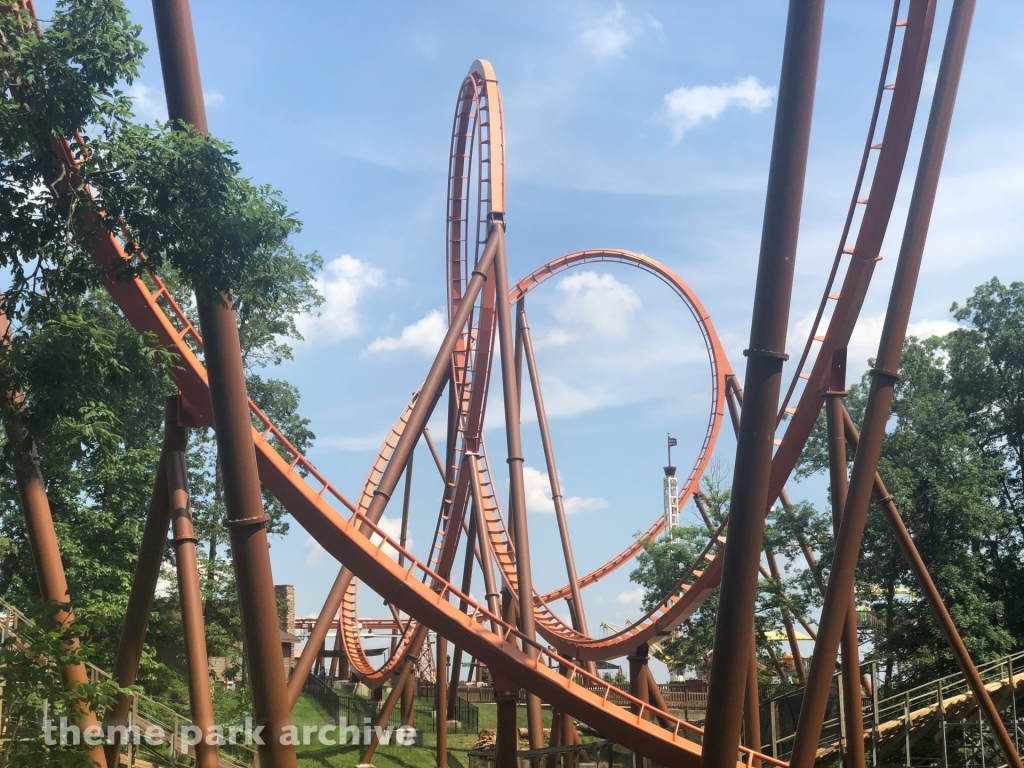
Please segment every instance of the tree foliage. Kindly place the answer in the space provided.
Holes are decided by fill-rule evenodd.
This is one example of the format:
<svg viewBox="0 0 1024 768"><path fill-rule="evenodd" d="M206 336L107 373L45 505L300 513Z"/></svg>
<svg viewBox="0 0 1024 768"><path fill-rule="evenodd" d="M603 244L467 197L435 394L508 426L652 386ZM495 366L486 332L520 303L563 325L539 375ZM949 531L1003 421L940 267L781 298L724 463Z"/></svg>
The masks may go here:
<svg viewBox="0 0 1024 768"><path fill-rule="evenodd" d="M678 526L660 539L646 539L636 559L636 565L629 578L644 589L643 611L651 611L674 591L687 572L697 561L711 536L707 525ZM710 657L713 647L718 604L717 589L686 622L667 638L652 649L653 656L664 662L674 673L681 674L692 671L703 677L709 672ZM784 596L785 581L763 582L758 592L758 611L755 619L757 652L761 660L762 676L767 683L768 672L783 655L779 643L769 639L769 633L780 631L779 612L768 608L791 603L789 596ZM720 471L711 471L704 477L703 502L712 524L719 525L728 513L730 491L725 482L725 475Z"/></svg>
<svg viewBox="0 0 1024 768"><path fill-rule="evenodd" d="M7 275L2 303L12 327L0 349L0 392L24 394L24 408L8 401L5 417L19 419L31 438L25 445L0 444L0 591L24 606L38 593L12 468L35 445L47 489L75 611L103 620L80 628L99 666L111 666L161 447L164 397L173 394L173 357L136 332L115 307L102 285L109 276L91 258L95 237L111 232L129 256L119 280L157 272L195 323L195 301L229 301L237 317L250 395L300 451L308 449L315 437L299 411L299 390L265 370L291 357L290 341L300 339L295 319L320 305L313 278L322 265L318 254L298 252L290 241L302 226L278 191L245 178L229 143L165 125L138 125L123 87L138 77L145 48L121 0L62 0L39 30L23 10L0 14L0 238L0 267ZM190 438L189 463L196 530L204 545L201 555L209 654L229 656L241 673L240 625L212 430L194 429ZM149 691L187 709L172 551L166 551L168 588L155 602L139 680ZM265 493L273 534L288 530L283 507Z"/></svg>
<svg viewBox="0 0 1024 768"><path fill-rule="evenodd" d="M1024 325L1024 283L1005 286L995 279L979 287L963 307L953 305L954 316L966 325L944 336L906 341L879 470L972 656L980 662L1018 649L1024 633L1024 605L1021 600L1023 537L1018 512L1021 444L1013 409L1024 395L1024 346L1020 330ZM874 623L870 635L873 652L882 662L888 691L915 684L955 671L956 666L876 503L870 508L856 579L859 600L872 606ZM799 477L827 471L827 445L822 415L800 461ZM861 421L869 384L867 379L852 387L846 403L856 423ZM831 545L825 540L821 557L826 576L832 555Z"/></svg>
<svg viewBox="0 0 1024 768"><path fill-rule="evenodd" d="M133 689L120 687L115 681L108 679L68 686L63 683L62 672L66 665L84 664L91 659L94 649L89 643L77 643L78 638L97 628L103 623L76 617L76 622L56 627L52 619L57 612L69 610L70 604L43 604L36 602L30 609L36 620L35 625L21 622L16 635L9 633L0 646L0 667L4 672L5 741L10 745L0 753L0 768L93 768L94 764L84 748L60 737L58 731L62 717L73 726L88 712L96 712L112 705L119 694L131 695ZM48 739L38 737L48 725L51 729Z"/></svg>

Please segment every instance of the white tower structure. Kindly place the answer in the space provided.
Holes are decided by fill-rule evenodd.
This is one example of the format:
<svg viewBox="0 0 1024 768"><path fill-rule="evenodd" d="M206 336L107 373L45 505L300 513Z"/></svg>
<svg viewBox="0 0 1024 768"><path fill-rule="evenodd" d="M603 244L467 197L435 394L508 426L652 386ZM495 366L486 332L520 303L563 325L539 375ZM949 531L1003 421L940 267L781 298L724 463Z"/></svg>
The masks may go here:
<svg viewBox="0 0 1024 768"><path fill-rule="evenodd" d="M672 529L679 526L678 483L678 479L675 475L675 467L671 466L665 466L665 477L663 481L664 491L664 512L667 527L670 537Z"/></svg>
<svg viewBox="0 0 1024 768"><path fill-rule="evenodd" d="M668 450L668 465L664 467L665 476L663 481L664 495L664 512L666 524L667 534L671 539L673 529L679 526L678 478L676 476L676 467L672 466L671 457L671 448L677 444L677 440L669 435L667 440Z"/></svg>

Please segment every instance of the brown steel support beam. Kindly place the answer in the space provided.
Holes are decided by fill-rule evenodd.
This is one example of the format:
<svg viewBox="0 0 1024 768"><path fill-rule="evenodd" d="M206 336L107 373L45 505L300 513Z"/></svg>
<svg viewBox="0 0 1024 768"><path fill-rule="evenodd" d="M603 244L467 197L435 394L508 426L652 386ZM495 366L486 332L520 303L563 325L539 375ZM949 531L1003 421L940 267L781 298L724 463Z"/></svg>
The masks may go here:
<svg viewBox="0 0 1024 768"><path fill-rule="evenodd" d="M370 743L368 744L359 764L364 765L372 765L372 758L379 744L378 731L386 731L388 723L397 705L401 700L403 711L403 726L405 715L405 696L408 681L411 675L414 664L413 657L409 656L403 663L402 668L385 700L377 719L378 729L373 730Z"/></svg>
<svg viewBox="0 0 1024 768"><path fill-rule="evenodd" d="M762 633L761 637L767 653L780 679L780 681L784 683L788 681L788 677L780 661L768 641L766 636Z"/></svg>
<svg viewBox="0 0 1024 768"><path fill-rule="evenodd" d="M873 489L874 500L878 503L904 557L907 562L960 669L982 712L992 728L993 734L1009 765L1019 768L1020 759L1013 742L986 687L928 570L894 502L880 475L876 471ZM844 406L842 410L846 440L856 452L859 436L852 418Z"/></svg>
<svg viewBox="0 0 1024 768"><path fill-rule="evenodd" d="M438 451L432 439L429 429L424 426L423 434L429 450L440 474L442 480L444 480L446 475L442 461Z"/></svg>
<svg viewBox="0 0 1024 768"><path fill-rule="evenodd" d="M26 530L39 584L41 599L50 606L62 606L53 613L51 620L55 628L62 629L74 624L74 615L70 605L70 597L44 481L39 468L39 461L33 444L28 456L17 456L14 465L14 472L26 524ZM80 690L89 685L87 670L82 663L65 663L61 670L64 687L70 690ZM29 445L29 438L23 427L8 415L5 425L8 442L15 447ZM96 714L86 709L78 724L83 733L94 733L99 727ZM89 757L99 766L105 765L105 754L102 745L89 748ZM76 637L71 643L70 651L78 650L78 641ZM3 327L1 335L6 337L6 318L0 320ZM15 398L16 407L21 407L21 395Z"/></svg>
<svg viewBox="0 0 1024 768"><path fill-rule="evenodd" d="M865 758L859 648L855 593L852 585L841 642L843 695L846 738L844 757L846 768L863 768ZM838 534L848 493L847 460L843 418L844 407L842 399L845 395L845 351L834 356L832 385L826 397L826 408L831 496L834 532Z"/></svg>
<svg viewBox="0 0 1024 768"><path fill-rule="evenodd" d="M493 229L499 238L495 265L495 282L497 319L500 351L510 487L510 512L514 522L517 584L520 603L519 628L532 641L536 636L530 551L525 500L525 489L521 440L519 398L512 337L513 333L509 304L506 298L509 292L503 223ZM527 692L528 727L531 749L543 749L543 724L540 698ZM535 659L539 651L531 645L524 650Z"/></svg>
<svg viewBox="0 0 1024 768"><path fill-rule="evenodd" d="M122 687L129 687L135 684L156 588L160 574L170 521L170 511L166 467L167 433L159 460L132 582L112 673L113 679ZM121 694L104 719L105 732L108 726L126 726L132 698ZM105 747L108 768L117 768L120 757L120 733L115 731L115 742Z"/></svg>
<svg viewBox="0 0 1024 768"><path fill-rule="evenodd" d="M420 625L411 641L401 670L381 709L377 721L380 731L386 731L387 725L397 705L401 701L402 725L414 725L415 662L428 635L428 630L424 625ZM374 754L379 744L378 730L374 730L369 743L360 761L360 765L370 765Z"/></svg>
<svg viewBox="0 0 1024 768"><path fill-rule="evenodd" d="M758 684L758 664L755 638L754 634L755 630L752 622L750 649L744 700L743 725L745 746L759 752L761 748L760 716ZM751 757L751 768L758 768L761 763L757 758Z"/></svg>
<svg viewBox="0 0 1024 768"><path fill-rule="evenodd" d="M477 520L475 516L470 518L465 544L465 556L463 576L460 590L463 595L469 595L471 590L474 559L474 546L477 535ZM463 652L462 648L453 644L451 677L449 685L447 708L447 712L455 712L457 707L458 692L461 675L461 668ZM462 471L469 472L469 458L465 457ZM460 611L465 612L467 608L467 601L460 599Z"/></svg>
<svg viewBox="0 0 1024 768"><path fill-rule="evenodd" d="M792 768L813 768L831 680L850 599L859 552L892 400L936 192L973 14L974 0L956 0L951 15L903 238L867 401L860 443L854 459L846 502L837 539L831 574L819 624L819 631L794 742L791 763Z"/></svg>
<svg viewBox="0 0 1024 768"><path fill-rule="evenodd" d="M524 342L522 332L525 321L525 295L517 301L516 324L514 342L516 386L519 397L519 404L520 410L522 403L522 380L524 356Z"/></svg>
<svg viewBox="0 0 1024 768"><path fill-rule="evenodd" d="M629 691L631 696L645 703L649 702L648 687L648 679L644 672L647 662L647 646L640 646L635 652L627 657L629 668ZM648 758L634 755L633 768L652 768L653 762ZM641 714L641 706L633 703L630 710L644 719L650 720L650 714L645 711Z"/></svg>
<svg viewBox="0 0 1024 768"><path fill-rule="evenodd" d="M643 674L647 677L647 690L649 703L654 707L666 713L670 713L667 703L650 669L649 664L645 665ZM657 715L656 716L662 727L668 727L668 721Z"/></svg>
<svg viewBox="0 0 1024 768"><path fill-rule="evenodd" d="M783 607L781 611L783 622L794 663L794 667L800 684L804 684L806 680L806 672L792 616L787 608ZM765 547L765 553L769 568L769 575L772 580L779 585L781 598L786 599L785 593L781 588L782 580L775 555L771 548Z"/></svg>
<svg viewBox="0 0 1024 768"><path fill-rule="evenodd" d="M745 398L736 451L727 544L725 551L700 768L734 768L738 754L752 633L748 629L753 619L772 456L785 347L819 54L824 0L790 0L772 152L744 386Z"/></svg>
<svg viewBox="0 0 1024 768"><path fill-rule="evenodd" d="M408 529L411 500L413 470L413 466L415 454L415 448L410 453L406 464L402 514L400 533L400 545L404 551L406 546L408 535ZM399 564L404 566L405 558L405 554L400 552L399 557Z"/></svg>
<svg viewBox="0 0 1024 768"><path fill-rule="evenodd" d="M281 650L278 617L266 527L268 518L263 509L236 317L226 296L219 302L197 301L224 492L224 496L238 595L255 724L264 728L264 744L258 747L261 768L293 768L296 764L294 745L281 742L291 723ZM195 130L206 134L207 124L190 8L188 0L153 0L153 6L169 119L191 125Z"/></svg>
<svg viewBox="0 0 1024 768"><path fill-rule="evenodd" d="M476 299L484 285L487 274L495 260L502 228L492 226L487 242L452 321L422 387L421 392L437 392L451 372L451 358L472 311ZM372 520L378 519L388 504L411 453L424 430L430 409L419 399L412 407L405 427L397 442L391 457L374 492L365 516Z"/></svg>
<svg viewBox="0 0 1024 768"><path fill-rule="evenodd" d="M436 638L436 698L435 702L436 712L436 762L437 768L448 768L447 755L447 723L448 719L447 706L447 639L437 633Z"/></svg>
<svg viewBox="0 0 1024 768"><path fill-rule="evenodd" d="M187 471L187 429L179 424L178 414L179 398L174 396L167 398L165 417L166 472L171 511L172 543L174 549L184 640L190 708L193 724L199 728L203 738L194 746L196 768L216 768L219 764L203 613L202 598L196 548L198 540L195 535L192 518Z"/></svg>
<svg viewBox="0 0 1024 768"><path fill-rule="evenodd" d="M585 635L589 635L568 527L564 505L543 397L528 321L525 311L525 299L520 299L517 305L517 326L529 376L538 419L538 423L549 479L556 519L559 531L571 597L570 605L573 628Z"/></svg>
<svg viewBox="0 0 1024 768"><path fill-rule="evenodd" d="M520 690L518 683L504 678L495 670L491 670L492 682L496 707L495 758L495 768L519 768L517 754L519 747L519 732L517 714Z"/></svg>
<svg viewBox="0 0 1024 768"><path fill-rule="evenodd" d="M415 699L416 687L415 666L413 660L409 660L412 665L412 669L407 677L401 696L401 719L402 725L415 726Z"/></svg>
<svg viewBox="0 0 1024 768"><path fill-rule="evenodd" d="M324 644L328 633L351 581L351 573L342 568L335 580L293 670L287 685L289 707L293 708L298 700L310 672ZM332 657L330 675L335 676L338 661L336 657ZM340 649L341 628L340 623L336 637L336 650Z"/></svg>
<svg viewBox="0 0 1024 768"><path fill-rule="evenodd" d="M476 531L478 539L479 560L483 573L485 592L485 599L489 611L496 616L502 616L501 595L498 591L492 565L492 557L489 538L487 534L479 461L479 455L475 453L467 453L467 457L473 516L476 523ZM500 634L497 622L492 622L492 630L496 634Z"/></svg>

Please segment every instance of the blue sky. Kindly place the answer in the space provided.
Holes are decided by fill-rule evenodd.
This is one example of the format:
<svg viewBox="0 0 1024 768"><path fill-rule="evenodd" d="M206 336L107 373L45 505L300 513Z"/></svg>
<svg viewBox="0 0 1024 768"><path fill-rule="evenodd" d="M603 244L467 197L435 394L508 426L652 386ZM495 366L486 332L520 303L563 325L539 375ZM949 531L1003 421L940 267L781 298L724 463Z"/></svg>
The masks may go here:
<svg viewBox="0 0 1024 768"><path fill-rule="evenodd" d="M643 252L675 270L701 296L739 374L749 323L787 4L780 2L279 3L221 0L192 5L211 132L233 143L248 175L280 188L306 225L296 244L325 258L323 317L306 321L307 341L296 346L295 360L275 372L298 385L318 439L310 458L344 491L355 496L381 438L425 374L443 326L445 201L448 145L456 92L473 59L490 59L501 83L507 128L509 264L513 280L563 253L602 245ZM597 267L551 281L530 297L531 315L565 495L574 498L570 523L581 572L602 563L660 514L665 432L679 436L678 465L689 465L707 417L707 363L689 313L656 280L630 270ZM1024 185L1024 15L1019 2L979 2L912 323L918 334L950 329L949 305L992 276L1019 281ZM827 7L788 351L798 352L831 263L860 157L891 12L889 2L832 2ZM950 3L940 0L925 93L899 201L851 351L851 368L861 373L877 342ZM275 580L296 585L299 615L317 612L337 568L298 527L272 547ZM553 515L544 513L542 453L533 423L524 425L527 468L533 468L530 519L536 584L542 588L565 583ZM591 626L638 617L639 595L624 569L584 594ZM128 2L152 50L134 92L140 117L165 117L150 3ZM433 530L441 484L421 449L411 538L422 557ZM793 489L795 497L824 502L824 483L812 481ZM487 436L496 459L504 445L500 419L489 419ZM717 455L727 478L735 444L724 431ZM386 610L365 591L360 602L367 614Z"/></svg>

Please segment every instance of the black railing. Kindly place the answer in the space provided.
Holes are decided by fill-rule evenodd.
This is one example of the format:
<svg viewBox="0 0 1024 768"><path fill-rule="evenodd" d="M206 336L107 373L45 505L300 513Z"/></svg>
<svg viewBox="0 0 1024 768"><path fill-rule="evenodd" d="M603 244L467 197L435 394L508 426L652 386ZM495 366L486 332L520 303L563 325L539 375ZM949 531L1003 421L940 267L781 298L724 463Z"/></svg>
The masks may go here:
<svg viewBox="0 0 1024 768"><path fill-rule="evenodd" d="M448 733L477 733L479 729L479 711L477 707L464 699L459 697L454 711L448 711ZM437 726L433 700L427 699L416 699L412 725L418 730L425 732L435 732ZM375 724L382 707L382 702L366 702L363 716L371 717ZM397 728L402 724L400 708L396 707L388 721L388 725Z"/></svg>
<svg viewBox="0 0 1024 768"><path fill-rule="evenodd" d="M325 711L331 721L337 722L342 709L341 702L337 693L321 678L309 673L303 686L302 692L317 702ZM355 718L348 722L359 722Z"/></svg>
<svg viewBox="0 0 1024 768"><path fill-rule="evenodd" d="M309 675L303 687L303 692L319 704L331 721L362 727L368 718L371 723L376 724L383 705L382 701L372 701L334 690L320 677ZM475 705L467 701L460 695L454 711L448 711L448 731L454 733L477 733L479 729L479 710ZM412 726L424 732L436 732L436 717L433 698L416 697ZM402 723L400 707L396 707L389 720L388 725L398 728Z"/></svg>

